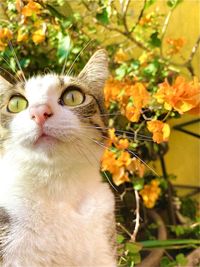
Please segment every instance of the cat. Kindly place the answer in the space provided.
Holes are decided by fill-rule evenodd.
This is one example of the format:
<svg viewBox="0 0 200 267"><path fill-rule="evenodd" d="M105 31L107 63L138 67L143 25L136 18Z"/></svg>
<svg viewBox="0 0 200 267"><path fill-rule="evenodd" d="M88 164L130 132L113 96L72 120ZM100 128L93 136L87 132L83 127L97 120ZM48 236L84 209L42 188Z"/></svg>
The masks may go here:
<svg viewBox="0 0 200 267"><path fill-rule="evenodd" d="M116 267L114 203L114 197L107 183L103 183L99 170L99 160L104 149L96 143L104 140L106 119L103 98L103 89L108 73L108 59L106 51L101 49L94 54L77 77L71 77L66 75L48 74L35 76L12 85L0 75L0 114L1 118L0 139L1 148L0 167L0 267Z"/></svg>

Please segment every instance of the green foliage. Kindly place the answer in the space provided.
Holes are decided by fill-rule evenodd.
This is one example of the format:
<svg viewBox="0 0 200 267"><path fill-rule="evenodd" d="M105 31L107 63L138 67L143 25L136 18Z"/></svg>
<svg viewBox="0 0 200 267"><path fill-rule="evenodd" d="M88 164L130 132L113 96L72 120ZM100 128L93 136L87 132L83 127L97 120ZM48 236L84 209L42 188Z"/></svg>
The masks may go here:
<svg viewBox="0 0 200 267"><path fill-rule="evenodd" d="M181 253L177 255L175 260L171 260L166 256L161 259L160 267L169 267L182 266L186 266L187 264L187 260L185 256Z"/></svg>

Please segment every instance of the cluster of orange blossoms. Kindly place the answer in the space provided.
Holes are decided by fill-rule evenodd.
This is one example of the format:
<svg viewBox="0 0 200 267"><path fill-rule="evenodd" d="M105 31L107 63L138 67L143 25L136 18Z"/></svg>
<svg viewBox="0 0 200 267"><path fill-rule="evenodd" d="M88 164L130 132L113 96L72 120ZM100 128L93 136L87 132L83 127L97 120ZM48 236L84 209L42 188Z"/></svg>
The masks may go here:
<svg viewBox="0 0 200 267"><path fill-rule="evenodd" d="M171 47L169 51L168 52L169 55L173 55L179 53L181 49L185 43L185 40L183 38L171 39L173 38L168 38L166 41Z"/></svg>
<svg viewBox="0 0 200 267"><path fill-rule="evenodd" d="M154 96L155 99L156 97L157 102L161 104L164 104L164 108L167 110L171 110L173 109L177 111L181 114L182 114L195 108L196 108L197 110L200 105L200 83L199 83L197 78L194 78L194 80L190 82L187 82L184 77L178 76L180 77L177 77L173 85L170 85L167 80L160 84L157 92Z"/></svg>
<svg viewBox="0 0 200 267"><path fill-rule="evenodd" d="M143 84L138 82L139 83L134 84L129 81L120 81L112 79L108 80L104 89L105 101L107 107L109 107L110 103L115 102L117 102L119 106L122 113L126 116L129 121L134 122L138 122L139 119L141 114L142 108L143 108L148 105L150 99L150 95Z"/></svg>
<svg viewBox="0 0 200 267"><path fill-rule="evenodd" d="M42 6L36 2L32 0L29 0L27 4L23 6L23 2L21 0L17 0L16 3L16 8L18 11L22 16L22 21L24 25L24 27L21 27L18 31L17 41L20 42L25 41L29 38L29 34L26 27L27 19L28 18L33 16L38 15L42 12ZM46 30L46 23L37 19L33 24L34 29L32 33L32 39L35 44L38 44L44 41L45 40Z"/></svg>
<svg viewBox="0 0 200 267"><path fill-rule="evenodd" d="M139 192L143 200L144 204L147 208L153 208L160 195L161 191L160 187L159 186L159 181L156 179L155 179L151 181L150 184L145 185L143 189Z"/></svg>
<svg viewBox="0 0 200 267"><path fill-rule="evenodd" d="M27 23L27 19L30 17L35 16L42 13L42 6L36 2L32 0L29 0L27 4L25 5L24 5L22 0L16 0L16 8L20 15L21 14L22 21L21 22L21 27L19 27L17 34L17 42L23 42L28 40L30 34L28 30ZM37 44L41 43L45 40L46 32L47 27L45 22L40 20L38 17L35 21L36 22L31 22L33 26L33 30L31 33L31 37L34 43ZM7 46L9 41L13 36L13 34L11 30L7 28L0 28L0 51L4 51Z"/></svg>
<svg viewBox="0 0 200 267"><path fill-rule="evenodd" d="M130 180L129 175L134 173L136 175L140 177L143 177L145 171L145 167L139 160L135 158L131 158L130 153L124 150L128 148L129 144L129 143L127 139L119 138L115 135L115 133L114 129L110 129L109 132L109 136L108 145L112 146L116 149L112 149L110 148L106 149L103 155L101 162L102 171L108 171L112 174L112 178L114 182L117 186L125 182L130 182Z"/></svg>

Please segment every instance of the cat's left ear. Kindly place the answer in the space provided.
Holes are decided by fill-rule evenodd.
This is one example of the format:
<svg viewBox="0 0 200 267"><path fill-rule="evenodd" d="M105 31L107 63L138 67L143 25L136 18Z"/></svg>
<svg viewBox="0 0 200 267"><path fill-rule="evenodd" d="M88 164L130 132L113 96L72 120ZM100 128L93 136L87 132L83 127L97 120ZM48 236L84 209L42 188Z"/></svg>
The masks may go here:
<svg viewBox="0 0 200 267"><path fill-rule="evenodd" d="M88 85L91 89L96 90L102 90L109 73L108 68L108 59L107 52L103 49L96 51L92 57L90 58L88 62L78 76L79 79Z"/></svg>
<svg viewBox="0 0 200 267"><path fill-rule="evenodd" d="M8 89L11 85L12 86L7 80L0 75L0 93L5 91L7 87Z"/></svg>

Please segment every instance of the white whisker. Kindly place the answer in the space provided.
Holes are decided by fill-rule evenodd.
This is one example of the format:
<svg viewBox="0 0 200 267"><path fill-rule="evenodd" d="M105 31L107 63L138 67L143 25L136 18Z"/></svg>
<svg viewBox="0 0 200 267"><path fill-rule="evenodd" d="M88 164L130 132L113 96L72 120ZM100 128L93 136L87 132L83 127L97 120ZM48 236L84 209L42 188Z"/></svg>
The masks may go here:
<svg viewBox="0 0 200 267"><path fill-rule="evenodd" d="M89 45L93 40L89 40L87 44L83 47L74 60L69 69L70 70L68 70L66 75L71 75L71 71L72 71L74 65L81 54Z"/></svg>

